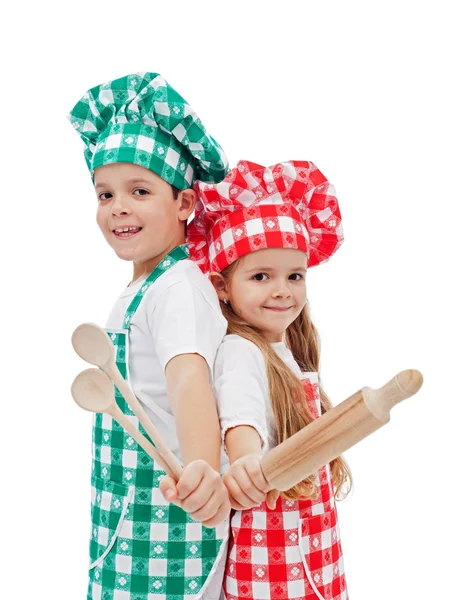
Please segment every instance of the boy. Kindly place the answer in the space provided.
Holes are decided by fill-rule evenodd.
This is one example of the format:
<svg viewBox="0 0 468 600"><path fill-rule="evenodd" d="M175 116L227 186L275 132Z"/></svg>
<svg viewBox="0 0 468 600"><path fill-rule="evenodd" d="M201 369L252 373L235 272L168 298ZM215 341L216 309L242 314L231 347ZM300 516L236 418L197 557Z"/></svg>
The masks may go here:
<svg viewBox="0 0 468 600"><path fill-rule="evenodd" d="M214 288L189 258L185 238L187 219L194 209L196 197L191 185L195 179L216 182L225 178L228 168L223 150L207 133L191 106L157 73L136 73L93 88L74 106L69 118L85 143L85 156L98 196L97 222L105 238L121 259L134 262L133 280L116 301L106 327L116 347L116 361L123 375L130 381L135 394L173 452L186 465L177 488L178 496L163 496L159 485L164 474L135 442L108 415L96 414L93 429L92 521L90 549L91 558L88 600L121 600L218 598L221 587L228 531L227 517L230 509L227 491L220 477L220 429L211 386L211 375L216 351L227 329ZM130 418L137 420L117 391L115 400Z"/></svg>

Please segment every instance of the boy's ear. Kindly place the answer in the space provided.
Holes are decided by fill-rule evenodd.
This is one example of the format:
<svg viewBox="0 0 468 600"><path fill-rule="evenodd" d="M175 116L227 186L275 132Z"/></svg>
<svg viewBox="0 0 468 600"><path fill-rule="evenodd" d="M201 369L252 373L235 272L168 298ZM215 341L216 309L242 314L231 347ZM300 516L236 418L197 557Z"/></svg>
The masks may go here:
<svg viewBox="0 0 468 600"><path fill-rule="evenodd" d="M228 295L227 283L224 277L221 273L215 272L211 272L208 276L217 293L218 296L221 301L229 300Z"/></svg>
<svg viewBox="0 0 468 600"><path fill-rule="evenodd" d="M187 221L190 215L191 215L195 208L197 197L195 191L189 188L188 189L182 190L179 193L178 199L180 203L179 208L179 221Z"/></svg>

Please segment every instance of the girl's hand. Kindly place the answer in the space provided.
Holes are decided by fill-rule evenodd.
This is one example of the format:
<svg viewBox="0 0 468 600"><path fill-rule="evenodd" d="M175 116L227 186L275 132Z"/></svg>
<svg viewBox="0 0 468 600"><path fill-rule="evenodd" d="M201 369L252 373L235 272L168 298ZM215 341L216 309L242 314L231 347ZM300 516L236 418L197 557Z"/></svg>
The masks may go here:
<svg viewBox="0 0 468 600"><path fill-rule="evenodd" d="M231 509L228 492L221 478L220 474L216 471L204 460L195 460L187 465L184 469L178 483L167 475L160 481L160 489L167 501L175 504L190 514L193 519L201 522L205 527L213 528L227 518Z"/></svg>
<svg viewBox="0 0 468 600"><path fill-rule="evenodd" d="M262 455L251 454L242 457L233 462L224 475L223 480L229 492L231 507L237 510L242 510L257 506L266 500L270 509L275 507L279 493L276 489L269 492L270 488L269 484L264 476L260 466Z"/></svg>

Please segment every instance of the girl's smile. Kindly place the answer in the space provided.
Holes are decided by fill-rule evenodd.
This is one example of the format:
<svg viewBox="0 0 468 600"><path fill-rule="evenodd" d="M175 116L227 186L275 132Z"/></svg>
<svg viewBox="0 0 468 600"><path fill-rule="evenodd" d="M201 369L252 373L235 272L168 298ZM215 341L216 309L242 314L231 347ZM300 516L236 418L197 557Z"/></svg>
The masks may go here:
<svg viewBox="0 0 468 600"><path fill-rule="evenodd" d="M241 257L234 267L227 284L221 274L212 273L211 278L221 300L229 300L234 312L252 326L258 329L269 342L281 342L286 330L301 312L306 302L306 290L305 279L307 267L307 255L298 249L268 248L249 253Z"/></svg>

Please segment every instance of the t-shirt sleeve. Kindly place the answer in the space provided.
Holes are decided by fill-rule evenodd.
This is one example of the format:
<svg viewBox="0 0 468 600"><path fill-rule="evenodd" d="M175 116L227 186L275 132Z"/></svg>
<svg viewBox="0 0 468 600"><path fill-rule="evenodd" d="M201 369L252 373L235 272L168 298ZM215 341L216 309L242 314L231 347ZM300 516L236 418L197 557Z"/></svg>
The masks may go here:
<svg viewBox="0 0 468 600"><path fill-rule="evenodd" d="M267 442L267 425L266 408L268 400L268 383L264 358L261 350L248 340L227 337L221 346L216 359L214 375L214 386L217 403L222 435L222 440L224 445L226 432L231 428L242 425L248 425L256 429L261 439L263 447Z"/></svg>
<svg viewBox="0 0 468 600"><path fill-rule="evenodd" d="M155 350L161 365L164 370L171 359L178 355L195 353L201 355L206 361L212 374L217 350L226 332L226 322L221 312L217 312L213 306L209 303L199 288L187 281L179 281L167 288L157 300L154 307L149 315L149 326L155 345Z"/></svg>

